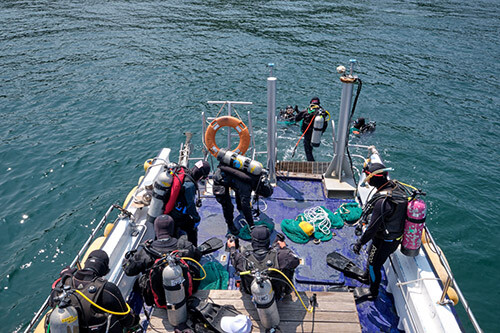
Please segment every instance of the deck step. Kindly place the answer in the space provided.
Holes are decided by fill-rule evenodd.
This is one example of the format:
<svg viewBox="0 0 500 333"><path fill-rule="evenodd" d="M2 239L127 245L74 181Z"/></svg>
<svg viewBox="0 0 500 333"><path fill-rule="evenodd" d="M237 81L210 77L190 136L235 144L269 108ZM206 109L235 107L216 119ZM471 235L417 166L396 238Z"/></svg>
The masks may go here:
<svg viewBox="0 0 500 333"><path fill-rule="evenodd" d="M350 332L361 332L361 328L355 303L352 292L316 292L318 304L314 314L314 323L313 320L313 314L306 312L297 296L293 294L278 302L278 307L280 314L281 322L279 326L283 332L313 332L317 333ZM205 298L209 297L214 303L222 305L232 305L240 312L251 317L253 324L253 328L252 332L265 332L264 328L259 327L260 321L254 306L249 295L243 294L239 291L235 290L209 290L211 291L197 291L196 296L200 298ZM168 323L166 311L162 309L156 309L151 318L151 325L146 332L175 332ZM307 307L308 303L307 300L312 296L313 292L301 292L300 294Z"/></svg>

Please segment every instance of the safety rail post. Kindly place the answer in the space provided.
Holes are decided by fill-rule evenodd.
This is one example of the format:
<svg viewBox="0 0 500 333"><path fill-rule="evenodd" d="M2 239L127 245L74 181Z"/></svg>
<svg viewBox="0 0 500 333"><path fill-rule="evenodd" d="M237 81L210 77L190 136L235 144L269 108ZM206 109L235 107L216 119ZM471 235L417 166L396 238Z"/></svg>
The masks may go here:
<svg viewBox="0 0 500 333"><path fill-rule="evenodd" d="M267 78L267 168L269 172L269 180L271 184L276 184L276 174L275 170L276 158L276 118L275 114L276 106L276 77L271 76Z"/></svg>
<svg viewBox="0 0 500 333"><path fill-rule="evenodd" d="M424 226L425 234L429 239L435 250L448 276L450 283L446 283L443 289L443 293L440 299L440 303L438 304L443 305L441 302L444 298L449 288L452 284L474 328L478 333L483 331L480 327L468 303L465 298L452 274L450 269L446 261L443 257L443 255L430 233L427 227L428 226Z"/></svg>
<svg viewBox="0 0 500 333"><path fill-rule="evenodd" d="M253 129L253 124L251 118L250 111L247 112L248 120L248 128L249 128L252 145L252 155L251 159L255 159L256 151L255 143L255 139Z"/></svg>

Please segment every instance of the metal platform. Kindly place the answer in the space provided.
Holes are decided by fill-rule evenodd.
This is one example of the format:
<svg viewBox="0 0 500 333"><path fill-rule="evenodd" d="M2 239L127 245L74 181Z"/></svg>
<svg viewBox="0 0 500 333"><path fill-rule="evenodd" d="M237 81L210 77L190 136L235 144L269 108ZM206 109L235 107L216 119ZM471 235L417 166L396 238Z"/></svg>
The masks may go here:
<svg viewBox="0 0 500 333"><path fill-rule="evenodd" d="M329 166L330 162L316 162L294 161L278 161L276 164L276 170L277 176L281 176L289 178L316 179L322 179L324 174Z"/></svg>
<svg viewBox="0 0 500 333"><path fill-rule="evenodd" d="M361 326L359 320L355 302L352 293L346 292L316 292L318 305L313 314L306 311L298 298L295 294L289 295L277 303L280 314L281 321L280 325L281 331L286 333L297 332L333 333L334 332L361 332ZM253 323L253 328L252 332L265 332L264 328L260 327L260 322L254 305L251 300L249 295L243 294L237 290L212 290L208 291L200 291L195 295L200 298L210 298L214 303L222 305L232 305L241 313L249 316ZM174 332L173 328L169 325L167 318L166 311L162 309L155 309L151 319L151 324L148 328L147 332ZM305 303L312 296L313 292L301 292L300 294Z"/></svg>

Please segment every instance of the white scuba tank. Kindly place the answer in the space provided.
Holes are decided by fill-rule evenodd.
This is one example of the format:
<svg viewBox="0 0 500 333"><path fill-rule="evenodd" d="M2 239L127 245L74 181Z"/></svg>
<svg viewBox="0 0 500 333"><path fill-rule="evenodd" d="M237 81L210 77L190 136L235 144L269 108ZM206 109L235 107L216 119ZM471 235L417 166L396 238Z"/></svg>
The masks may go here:
<svg viewBox="0 0 500 333"><path fill-rule="evenodd" d="M49 319L50 331L52 333L78 333L79 331L78 314L76 309L72 305L68 305L64 307L59 307L54 308L50 315Z"/></svg>
<svg viewBox="0 0 500 333"><path fill-rule="evenodd" d="M259 273L257 272L255 277L251 284L251 292L253 297L253 301L256 307L259 318L264 328L269 329L274 328L278 326L280 322L280 318L278 310L274 296L274 292L272 288L272 285L269 279L265 277L261 277Z"/></svg>
<svg viewBox="0 0 500 333"><path fill-rule="evenodd" d="M314 147L320 147L321 137L323 130L325 120L323 115L321 114L317 114L314 120L312 136L311 139L311 145Z"/></svg>
<svg viewBox="0 0 500 333"><path fill-rule="evenodd" d="M162 273L163 283L167 308L167 314L169 323L173 326L177 326L187 321L187 311L184 286L184 280L182 269L175 261L176 260L170 257L168 259L168 265L164 268Z"/></svg>
<svg viewBox="0 0 500 333"><path fill-rule="evenodd" d="M173 177L170 171L167 170L160 173L157 177L154 184L152 197L147 216L147 222L154 223L155 218L163 213L165 195L170 188L172 184Z"/></svg>
<svg viewBox="0 0 500 333"><path fill-rule="evenodd" d="M217 160L227 165L232 167L254 175L260 175L263 169L263 165L257 161L231 151L224 149L220 149L217 155Z"/></svg>

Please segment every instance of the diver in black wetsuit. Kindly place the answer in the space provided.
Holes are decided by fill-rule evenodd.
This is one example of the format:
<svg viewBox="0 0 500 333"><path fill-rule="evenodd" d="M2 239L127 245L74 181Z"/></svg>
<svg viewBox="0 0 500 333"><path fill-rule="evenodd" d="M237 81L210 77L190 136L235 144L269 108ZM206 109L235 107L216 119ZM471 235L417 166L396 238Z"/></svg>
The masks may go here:
<svg viewBox="0 0 500 333"><path fill-rule="evenodd" d="M251 202L252 182L246 181L240 177L236 176L238 170L232 172L235 174L230 174L231 169L227 166L225 171L221 170L221 166L219 166L214 174L214 194L217 201L221 204L224 217L230 233L234 235L238 235L239 231L234 224L234 206L231 201L230 188L234 189L235 195L235 199L238 210L242 211L246 221L251 228L254 225ZM246 175L248 177L252 176Z"/></svg>
<svg viewBox="0 0 500 333"><path fill-rule="evenodd" d="M356 135L358 135L375 131L376 126L376 122L375 121L371 121L367 123L366 122L365 118L359 117L361 118L357 118L353 123L353 126L351 127L350 132Z"/></svg>
<svg viewBox="0 0 500 333"><path fill-rule="evenodd" d="M106 252L102 250L95 250L90 253L88 258L85 263L84 268L80 270L70 269L66 269L61 272L61 278L52 291L50 296L49 305L52 307L58 306L59 302L57 297L62 293L63 286L70 286L72 290L78 290L95 303L105 309L115 312L126 312L128 308L120 291L114 283L105 280L101 277L105 275L109 272L109 258ZM111 315L109 324L108 321L108 314L93 306L77 292L72 292L70 296L70 304L77 309L79 328L80 332L109 332L122 333L123 328L131 328L139 323L139 316L134 314L132 310L127 315Z"/></svg>
<svg viewBox="0 0 500 333"><path fill-rule="evenodd" d="M181 230L185 232L189 241L195 246L197 246L198 236L198 226L201 219L197 209L197 201L198 181L207 178L210 172L210 166L208 162L200 160L190 170L186 172L183 184L176 203L169 215L174 219L176 228L176 235Z"/></svg>
<svg viewBox="0 0 500 333"><path fill-rule="evenodd" d="M318 97L313 97L310 102L310 106L306 109L299 112L295 117L296 122L302 120L301 130L303 134L304 143L304 149L307 161L315 161L312 151L313 151L313 147L311 143L312 136L313 132L313 124L310 123L314 121L315 117L322 108L320 105L320 101ZM325 131L328 125L328 121L325 121L322 131L323 132Z"/></svg>
<svg viewBox="0 0 500 333"><path fill-rule="evenodd" d="M279 235L271 248L270 243L270 231L265 225L256 225L251 232L251 246L246 246L239 251L236 248L235 240L228 239L227 246L230 252L231 262L237 271L240 272L257 269L263 270L270 267L280 270L292 281L295 269L299 265L300 261L297 255L290 249L286 245L284 235ZM282 282L282 277L279 273L271 272L269 276L279 278L277 279L272 279L272 283L276 298L279 299L286 294L292 291L288 284ZM250 288L253 277L246 275L242 277L241 290L246 293L251 294Z"/></svg>
<svg viewBox="0 0 500 333"><path fill-rule="evenodd" d="M183 235L178 238L174 238L174 220L168 215L160 215L155 220L154 225L156 240L152 241L147 241L139 246L138 250L131 251L126 254L122 264L123 270L127 276L134 276L142 273L135 287L139 289L147 305L151 305L155 304L158 307L166 308L166 304L165 293L163 287L162 273L164 266L158 267L155 263L161 257L178 250L179 255L183 257L188 257L197 260L201 259L201 254L200 250L187 240L187 236ZM186 293L186 298L197 290L199 282L192 279L193 276L199 277L199 272L196 266L188 265L181 265L184 279L184 289ZM190 332L184 323L175 329L185 332Z"/></svg>
<svg viewBox="0 0 500 333"><path fill-rule="evenodd" d="M370 286L369 291L364 288L356 288L355 293L355 298L365 297L369 299L375 299L378 295L382 276L381 271L382 266L389 256L397 249L400 244L402 239L407 211L407 196L402 186L393 181L387 179L388 174L387 170L383 164L377 163L367 164L363 171L367 176L369 185L374 187L378 190L367 204L368 209L372 209L372 214L367 228L357 242L353 247L354 253L359 254L362 246L371 240L373 241L368 251L368 269Z"/></svg>

